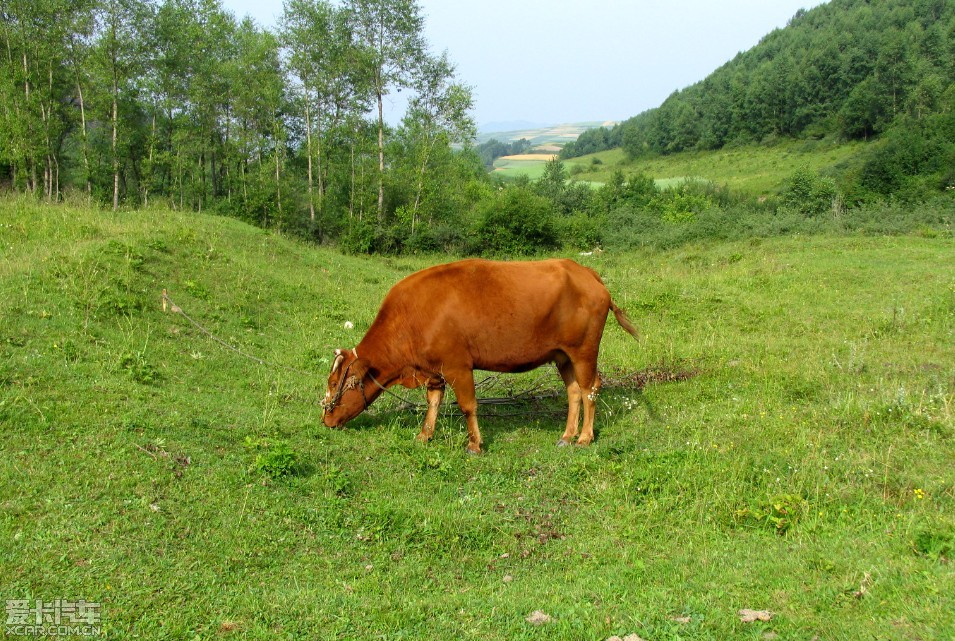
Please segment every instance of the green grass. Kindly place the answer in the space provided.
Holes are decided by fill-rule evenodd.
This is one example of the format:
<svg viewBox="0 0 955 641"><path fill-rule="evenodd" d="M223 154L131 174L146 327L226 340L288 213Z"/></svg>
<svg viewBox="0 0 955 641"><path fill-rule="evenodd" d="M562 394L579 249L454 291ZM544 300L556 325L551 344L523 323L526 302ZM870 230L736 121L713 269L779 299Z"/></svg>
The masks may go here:
<svg viewBox="0 0 955 641"><path fill-rule="evenodd" d="M660 181L671 181L688 176L700 177L720 185L725 185L735 191L755 196L769 195L777 192L785 182L797 169L806 166L818 171L836 171L845 168L864 147L864 143L832 144L827 141L784 141L771 146L756 145L705 152L688 152L649 159L627 160L621 148L564 161L569 172L575 165L584 170L574 176L578 180L596 183L606 183L615 171L620 170L625 174L644 173Z"/></svg>
<svg viewBox="0 0 955 641"><path fill-rule="evenodd" d="M499 158L494 161L495 172L494 175L503 177L507 179L514 179L521 175L527 176L530 180L534 181L539 179L543 176L546 165L546 161L538 160L516 160L503 158Z"/></svg>
<svg viewBox="0 0 955 641"><path fill-rule="evenodd" d="M448 408L432 444L416 443L420 417L385 398L343 432L322 428L318 403L333 348L354 345L394 281L441 258L356 258L306 246L229 219L164 211L110 213L3 200L0 215L0 593L6 599L101 601L106 638L336 638L601 639L635 632L645 639L761 639L770 631L785 639L950 639L954 637L955 455L955 248L948 238L803 237L687 246L675 251L587 256L642 332L637 342L609 322L600 362L608 382L599 400L597 441L589 449L556 448L564 401L482 410L487 454L469 458L463 422ZM183 310L217 335L256 356L314 374L260 366L218 346L180 316L160 310L163 287ZM483 390L493 397L525 389L538 380L557 390L557 374L547 367ZM772 610L769 623L741 624L740 608ZM536 609L554 618L539 628L524 621ZM664 381L676 370L696 373L683 381ZM633 382L651 373L642 391Z"/></svg>

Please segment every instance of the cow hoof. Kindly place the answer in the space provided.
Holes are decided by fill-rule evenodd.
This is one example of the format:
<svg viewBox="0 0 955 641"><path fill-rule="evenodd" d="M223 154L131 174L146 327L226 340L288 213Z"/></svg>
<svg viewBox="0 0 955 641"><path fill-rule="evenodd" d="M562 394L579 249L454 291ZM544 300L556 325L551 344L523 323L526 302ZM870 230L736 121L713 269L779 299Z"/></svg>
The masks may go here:
<svg viewBox="0 0 955 641"><path fill-rule="evenodd" d="M482 453L479 445L475 447L469 444L466 449L466 454L473 456L477 456Z"/></svg>
<svg viewBox="0 0 955 641"><path fill-rule="evenodd" d="M579 440L575 443L577 447L586 447L590 445L592 441L590 440Z"/></svg>
<svg viewBox="0 0 955 641"><path fill-rule="evenodd" d="M570 444L568 440L562 438L560 439L559 439L557 443L557 447L566 447Z"/></svg>
<svg viewBox="0 0 955 641"><path fill-rule="evenodd" d="M415 439L420 442L425 443L429 442L431 439L431 435L422 432L416 435Z"/></svg>

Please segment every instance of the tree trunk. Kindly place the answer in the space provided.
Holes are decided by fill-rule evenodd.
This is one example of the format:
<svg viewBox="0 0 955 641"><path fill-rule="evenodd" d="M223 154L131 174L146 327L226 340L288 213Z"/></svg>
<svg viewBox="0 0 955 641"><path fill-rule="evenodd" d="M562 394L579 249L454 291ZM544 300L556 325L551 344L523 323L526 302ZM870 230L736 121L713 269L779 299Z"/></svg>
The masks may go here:
<svg viewBox="0 0 955 641"><path fill-rule="evenodd" d="M377 213L379 223L384 223L384 173L385 169L384 162L384 136L383 132L384 128L383 113L383 96L380 90L377 92L378 104L378 150L379 160L378 207Z"/></svg>
<svg viewBox="0 0 955 641"><path fill-rule="evenodd" d="M112 108L112 146L113 190L113 211L118 211L119 179L119 162L117 150L118 132L118 102L117 98L118 88L114 77Z"/></svg>
<svg viewBox="0 0 955 641"><path fill-rule="evenodd" d="M324 210L324 196L326 189L325 176L327 172L327 168L325 165L325 158L322 152L322 106L320 102L318 106L317 121L316 154L318 181L318 210L321 214Z"/></svg>
<svg viewBox="0 0 955 641"><path fill-rule="evenodd" d="M314 223L316 218L314 201L313 184L312 144L312 130L310 106L307 85L305 91L305 117L307 150L307 168L308 190L310 220Z"/></svg>
<svg viewBox="0 0 955 641"><path fill-rule="evenodd" d="M351 186L349 200L349 217L354 218L355 185L355 148L353 140L350 147L351 165Z"/></svg>
<svg viewBox="0 0 955 641"><path fill-rule="evenodd" d="M35 194L37 185L36 164L32 151L30 150L32 137L28 126L28 131L25 143L25 162L27 166L27 176L28 188L31 193ZM30 94L29 69L27 54L24 49L22 56L24 75L24 91L25 99L24 106L27 113L29 114ZM29 123L29 117L27 121Z"/></svg>
<svg viewBox="0 0 955 641"><path fill-rule="evenodd" d="M277 207L279 218L279 225L281 228L281 223L283 210L282 205L281 179L280 164L280 153L278 137L276 135L275 149L274 147L275 159L275 173L276 189Z"/></svg>
<svg viewBox="0 0 955 641"><path fill-rule="evenodd" d="M413 205L412 234L414 233L414 226L422 195L427 163L436 142L437 138L433 138L427 146L422 161L418 179L415 200Z"/></svg>
<svg viewBox="0 0 955 641"><path fill-rule="evenodd" d="M81 133L83 162L86 175L86 190L88 199L92 199L92 190L91 175L88 144L87 129L85 113L85 103L80 80L77 71L77 89L79 102L81 121Z"/></svg>

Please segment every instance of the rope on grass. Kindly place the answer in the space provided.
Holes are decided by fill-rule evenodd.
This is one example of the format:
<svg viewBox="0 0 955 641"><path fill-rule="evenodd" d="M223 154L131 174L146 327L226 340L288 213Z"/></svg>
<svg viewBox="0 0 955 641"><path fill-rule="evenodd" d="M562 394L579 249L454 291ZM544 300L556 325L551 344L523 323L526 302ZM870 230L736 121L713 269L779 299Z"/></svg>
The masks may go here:
<svg viewBox="0 0 955 641"><path fill-rule="evenodd" d="M233 345L220 338L197 321L191 317L178 305L169 297L166 289L162 289L162 307L164 312L171 312L180 315L196 328L208 337L223 347L247 359L266 367L271 367L283 369L296 373L309 376L314 374L285 365L266 360L247 353Z"/></svg>
<svg viewBox="0 0 955 641"><path fill-rule="evenodd" d="M168 294L167 289L163 289L161 296L163 312L171 312L182 316L194 327L224 348L240 356L265 367L277 368L307 376L315 376L316 372L309 372L285 365L266 360L248 353L224 340L186 313ZM491 405L516 404L523 402L534 402L556 396L556 392L543 393L535 396L534 391L540 389L541 385L539 380L533 387L519 394L509 397L499 397L478 399L478 404ZM418 413L423 412L427 407L425 403L415 402L401 396L389 389L381 387L386 393L402 403L397 409L402 410L410 409ZM491 375L477 384L476 388L495 381L499 375ZM487 414L488 417L502 416L516 416L520 414Z"/></svg>

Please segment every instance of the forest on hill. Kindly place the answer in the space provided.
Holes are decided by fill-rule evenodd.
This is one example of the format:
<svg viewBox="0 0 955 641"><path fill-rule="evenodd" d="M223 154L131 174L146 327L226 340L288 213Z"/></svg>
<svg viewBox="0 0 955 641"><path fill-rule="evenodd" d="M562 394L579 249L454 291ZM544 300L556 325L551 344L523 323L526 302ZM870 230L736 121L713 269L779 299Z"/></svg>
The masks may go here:
<svg viewBox="0 0 955 641"><path fill-rule="evenodd" d="M564 158L620 146L632 157L751 144L798 137L872 140L859 159L836 175L801 170L788 177L772 198L758 199L728 192L725 186L693 182L663 189L647 176L621 169L609 179L590 185L579 183L558 158L538 178L507 181L487 173L488 160L508 148L476 148L472 88L459 78L447 54L433 54L423 36L424 19L417 0L287 0L275 30L237 19L216 0L38 0L2 4L0 15L0 189L51 203L75 200L113 209L166 208L182 211L211 211L357 253L439 252L509 255L600 246L668 245L694 239L830 229L898 232L928 227L951 233L955 172L955 5L949 0L836 1L796 15L791 22L696 85L677 92L660 106L613 128L590 130L564 149ZM382 115L386 98L400 91L411 98L399 124L389 124ZM896 204L934 200L931 206L902 211Z"/></svg>
<svg viewBox="0 0 955 641"><path fill-rule="evenodd" d="M888 143L866 160L862 174L853 178L871 191L885 195L899 191L910 176L931 176L927 189L949 187L955 180L955 4L950 0L832 0L813 9L799 11L785 28L770 32L756 47L741 53L700 82L672 94L660 107L644 112L610 129L590 130L562 150L563 159L620 147L630 158L771 142L780 138L838 138L846 140L885 138Z"/></svg>

